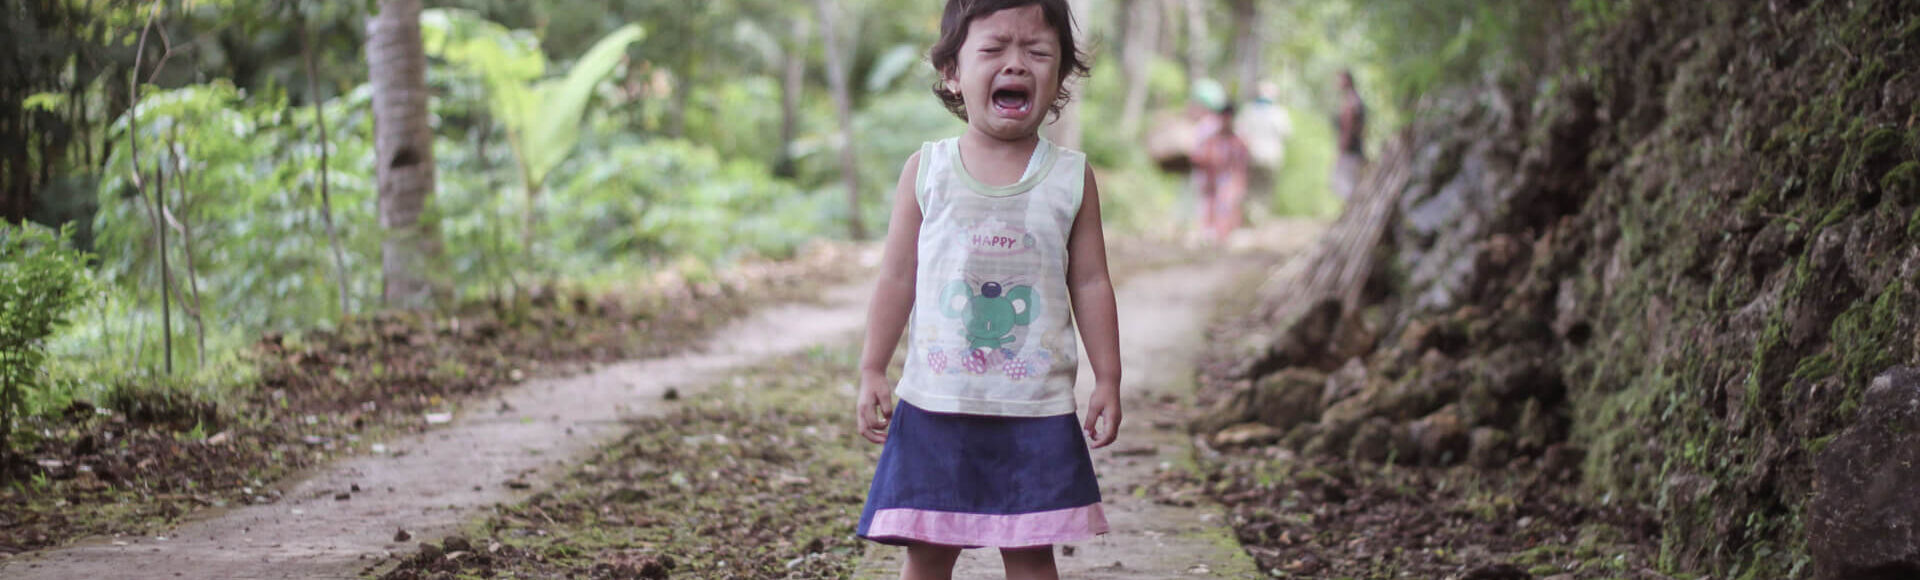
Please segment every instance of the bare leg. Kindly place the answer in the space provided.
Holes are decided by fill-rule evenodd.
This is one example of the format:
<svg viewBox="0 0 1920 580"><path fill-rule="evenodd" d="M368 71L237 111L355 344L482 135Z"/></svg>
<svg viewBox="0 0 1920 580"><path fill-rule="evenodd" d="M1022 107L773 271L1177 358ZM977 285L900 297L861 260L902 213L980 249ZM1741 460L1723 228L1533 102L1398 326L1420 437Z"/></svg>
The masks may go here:
<svg viewBox="0 0 1920 580"><path fill-rule="evenodd" d="M1052 545L1038 547L1001 550L1007 580L1058 580L1059 576L1056 567Z"/></svg>
<svg viewBox="0 0 1920 580"><path fill-rule="evenodd" d="M907 562L901 573L902 580L951 580L953 569L961 551L958 547L919 543L911 545L907 548Z"/></svg>
<svg viewBox="0 0 1920 580"><path fill-rule="evenodd" d="M1241 208L1246 194L1246 175L1244 171L1230 174L1222 180L1224 182L1219 189L1218 198L1219 209L1215 219L1218 240L1223 244L1227 241L1231 233L1241 226L1242 218Z"/></svg>
<svg viewBox="0 0 1920 580"><path fill-rule="evenodd" d="M1195 199L1196 215L1198 219L1198 229L1202 238L1210 237L1214 228L1215 194L1211 173L1196 168L1190 179L1191 186Z"/></svg>

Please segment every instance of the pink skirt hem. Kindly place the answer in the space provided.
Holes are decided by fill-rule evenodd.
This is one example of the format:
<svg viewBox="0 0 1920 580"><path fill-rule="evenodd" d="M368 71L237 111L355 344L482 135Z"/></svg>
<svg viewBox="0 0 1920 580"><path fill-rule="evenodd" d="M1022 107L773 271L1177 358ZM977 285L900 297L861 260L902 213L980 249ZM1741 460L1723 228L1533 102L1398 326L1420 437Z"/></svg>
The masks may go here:
<svg viewBox="0 0 1920 580"><path fill-rule="evenodd" d="M906 540L953 546L974 547L1019 548L1049 545L1083 540L1108 532L1109 528L1100 503L1085 506L1051 511L1016 514L982 514L911 509L885 509L874 512L871 524L865 536L871 539Z"/></svg>

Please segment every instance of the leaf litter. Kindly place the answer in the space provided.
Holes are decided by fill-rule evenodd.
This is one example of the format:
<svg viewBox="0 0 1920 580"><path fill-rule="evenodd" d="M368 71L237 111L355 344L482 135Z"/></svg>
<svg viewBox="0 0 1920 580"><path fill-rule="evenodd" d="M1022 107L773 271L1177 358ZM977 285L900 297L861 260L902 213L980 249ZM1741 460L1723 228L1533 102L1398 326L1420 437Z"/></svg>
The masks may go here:
<svg viewBox="0 0 1920 580"><path fill-rule="evenodd" d="M863 548L853 532L877 448L852 435L845 407L847 377L855 376L855 347L841 346L794 355L741 374L745 380L722 381L663 416L628 420L629 433L602 448L558 483L520 503L499 508L438 545L424 545L383 571L372 567L385 580L487 577L624 579L629 578L842 578L852 573Z"/></svg>

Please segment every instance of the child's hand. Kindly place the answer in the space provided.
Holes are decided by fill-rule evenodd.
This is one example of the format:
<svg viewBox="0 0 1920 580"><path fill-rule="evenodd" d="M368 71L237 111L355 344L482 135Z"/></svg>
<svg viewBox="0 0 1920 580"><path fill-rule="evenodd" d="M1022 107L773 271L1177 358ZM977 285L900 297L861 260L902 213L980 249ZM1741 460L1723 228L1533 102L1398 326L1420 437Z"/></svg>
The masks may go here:
<svg viewBox="0 0 1920 580"><path fill-rule="evenodd" d="M874 443L881 444L886 441L891 414L893 409L891 389L884 377L863 377L862 385L856 398L856 412L859 435Z"/></svg>
<svg viewBox="0 0 1920 580"><path fill-rule="evenodd" d="M1122 420L1122 412L1118 384L1097 386L1089 401L1088 411L1084 424L1084 429L1088 438L1092 440L1091 448L1096 449L1107 446L1116 440L1119 426ZM1097 430L1096 426L1104 426L1104 431Z"/></svg>

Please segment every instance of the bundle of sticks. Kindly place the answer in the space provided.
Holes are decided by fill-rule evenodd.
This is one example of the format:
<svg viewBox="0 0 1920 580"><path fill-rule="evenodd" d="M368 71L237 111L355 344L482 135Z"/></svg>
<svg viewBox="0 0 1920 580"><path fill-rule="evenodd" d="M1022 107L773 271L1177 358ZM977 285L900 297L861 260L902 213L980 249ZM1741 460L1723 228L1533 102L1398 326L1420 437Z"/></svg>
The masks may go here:
<svg viewBox="0 0 1920 580"><path fill-rule="evenodd" d="M1272 311L1265 313L1269 321L1280 323L1293 319L1315 305L1330 299L1339 301L1347 317L1363 306L1359 303L1369 275L1373 270L1377 247L1390 223L1409 178L1411 161L1405 136L1389 142L1376 161L1367 166L1343 212L1322 236L1312 249L1292 259L1267 281L1262 294L1284 298L1262 302L1273 305Z"/></svg>

